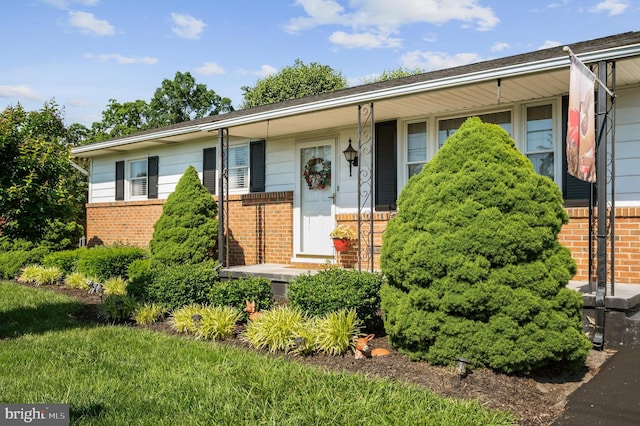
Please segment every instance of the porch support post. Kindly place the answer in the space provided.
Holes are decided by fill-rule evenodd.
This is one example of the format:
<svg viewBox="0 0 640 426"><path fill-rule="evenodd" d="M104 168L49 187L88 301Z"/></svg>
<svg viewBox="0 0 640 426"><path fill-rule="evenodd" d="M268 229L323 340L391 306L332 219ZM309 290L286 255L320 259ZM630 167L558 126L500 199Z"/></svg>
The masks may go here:
<svg viewBox="0 0 640 426"><path fill-rule="evenodd" d="M598 132L597 137L596 157L597 173L596 191L597 203L597 238L596 242L597 258L597 282L595 306L595 331L593 339L594 348L603 350L604 344L605 321L607 286L607 278L611 279L612 295L614 291L614 278L612 273L610 278L606 267L609 259L607 252L608 247L607 240L611 238L611 264L613 265L614 248L613 233L615 214L614 194L612 189L611 195L611 205L608 199L608 187L609 183L608 168L611 164L613 173L614 158L609 164L607 150L609 139L608 112L608 99L607 94L613 93L606 88L608 73L608 66L607 61L599 61L598 66L598 74L599 82L597 96L596 127ZM612 187L616 174L612 173ZM615 97L611 96L612 108ZM610 131L613 136L613 127ZM612 146L616 143L611 140Z"/></svg>
<svg viewBox="0 0 640 426"><path fill-rule="evenodd" d="M227 128L218 129L217 164L219 164L218 195L218 260L223 267L228 267L229 250L227 238L229 234L228 229L228 211L229 207L228 194L228 145L229 141Z"/></svg>
<svg viewBox="0 0 640 426"><path fill-rule="evenodd" d="M358 156L360 160L358 171L358 270L362 271L364 262L366 270L374 271L374 197L375 149L374 103L358 105Z"/></svg>

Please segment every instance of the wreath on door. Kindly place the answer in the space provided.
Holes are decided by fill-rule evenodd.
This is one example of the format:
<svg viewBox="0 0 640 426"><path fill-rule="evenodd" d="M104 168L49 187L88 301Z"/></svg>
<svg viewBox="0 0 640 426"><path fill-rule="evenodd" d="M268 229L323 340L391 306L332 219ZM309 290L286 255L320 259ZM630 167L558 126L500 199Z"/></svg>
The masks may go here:
<svg viewBox="0 0 640 426"><path fill-rule="evenodd" d="M309 160L305 165L303 175L310 190L319 189L325 189L326 186L330 185L331 177L331 161L316 157Z"/></svg>

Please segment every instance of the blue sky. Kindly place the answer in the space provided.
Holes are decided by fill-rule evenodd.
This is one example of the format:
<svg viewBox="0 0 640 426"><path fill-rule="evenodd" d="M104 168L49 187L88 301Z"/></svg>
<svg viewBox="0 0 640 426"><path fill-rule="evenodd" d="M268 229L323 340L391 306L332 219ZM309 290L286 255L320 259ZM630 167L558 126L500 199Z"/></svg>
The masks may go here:
<svg viewBox="0 0 640 426"><path fill-rule="evenodd" d="M88 126L99 120L110 98L122 103L141 99L148 102L164 79L173 79L177 71L188 72L219 95L230 98L236 107L242 103L242 86L252 86L259 79L301 59L305 63L316 62L341 72L354 85L383 71L403 67L433 70L532 51L640 29L640 0L630 0L268 0L0 0L0 36L3 41L0 56L0 109L20 103L28 110L37 110L52 97L64 110L65 124L80 123Z"/></svg>

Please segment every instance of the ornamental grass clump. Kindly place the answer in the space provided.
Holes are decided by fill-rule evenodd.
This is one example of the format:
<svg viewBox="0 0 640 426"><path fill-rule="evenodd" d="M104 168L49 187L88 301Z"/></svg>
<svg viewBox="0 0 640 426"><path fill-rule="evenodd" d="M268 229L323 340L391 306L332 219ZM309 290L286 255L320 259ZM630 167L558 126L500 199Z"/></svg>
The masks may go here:
<svg viewBox="0 0 640 426"><path fill-rule="evenodd" d="M196 333L197 338L209 340L223 340L233 335L236 324L242 319L242 312L234 307L224 306L207 306L202 309L200 313L202 317L199 321L199 326Z"/></svg>
<svg viewBox="0 0 640 426"><path fill-rule="evenodd" d="M508 134L497 125L485 124L477 118L470 118L462 125L418 175L411 178L399 197L397 214L389 223L383 237L381 268L389 281L380 292L385 328L391 344L414 359L422 359L437 364L453 364L458 357L466 358L474 366L485 366L501 372L525 374L547 366L575 368L583 364L591 345L582 330L580 294L566 287L577 269L569 250L561 245L557 238L563 224L568 222L560 190L552 180L537 173L528 158L521 154Z"/></svg>
<svg viewBox="0 0 640 426"><path fill-rule="evenodd" d="M38 265L28 265L23 268L21 273L17 279L19 282L26 283L30 283L38 285L37 280L39 277L42 266Z"/></svg>
<svg viewBox="0 0 640 426"><path fill-rule="evenodd" d="M242 338L249 343L256 349L264 349L273 353L280 351L288 351L295 346L295 339L301 337L301 331L305 326L307 319L301 310L288 306L277 306L271 310L262 312L260 316L254 321L249 322Z"/></svg>
<svg viewBox="0 0 640 426"><path fill-rule="evenodd" d="M169 321L170 326L179 333L194 334L197 332L199 326L199 322L202 317L202 314L205 308L202 304L189 304L173 311L170 316Z"/></svg>
<svg viewBox="0 0 640 426"><path fill-rule="evenodd" d="M162 318L166 314L166 309L158 304L150 303L144 303L144 304L137 306L133 314L133 318L138 325L147 325L152 324L156 322Z"/></svg>
<svg viewBox="0 0 640 426"><path fill-rule="evenodd" d="M127 294L127 281L121 277L112 277L103 282L104 292L105 295L123 295Z"/></svg>
<svg viewBox="0 0 640 426"><path fill-rule="evenodd" d="M343 309L338 311L328 313L323 318L319 319L316 325L316 344L318 349L330 355L342 355L354 346L354 338L360 336L360 328L355 309Z"/></svg>
<svg viewBox="0 0 640 426"><path fill-rule="evenodd" d="M80 272L73 272L65 276L64 281L65 285L71 288L79 289L84 290L89 290L90 286L88 282L90 279L84 274ZM91 281L96 281L95 279Z"/></svg>

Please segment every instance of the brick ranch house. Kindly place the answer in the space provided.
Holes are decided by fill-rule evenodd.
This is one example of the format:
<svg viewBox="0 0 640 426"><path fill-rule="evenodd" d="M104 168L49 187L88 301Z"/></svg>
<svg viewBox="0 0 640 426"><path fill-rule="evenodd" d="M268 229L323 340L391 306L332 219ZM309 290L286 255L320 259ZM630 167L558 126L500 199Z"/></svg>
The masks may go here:
<svg viewBox="0 0 640 426"><path fill-rule="evenodd" d="M222 252L224 265L337 263L344 266L378 267L381 236L395 209L396 198L410 177L422 168L467 117L475 115L505 128L539 173L550 176L561 188L570 220L558 238L571 250L579 268L575 280L586 280L588 272L589 185L566 174L565 142L569 83L569 56L559 47L452 68L214 116L74 148L73 156L91 159L86 233L90 245L122 242L147 246L163 204L188 166L193 165L221 208ZM615 149L615 190L609 202L615 201L615 282L640 284L640 32L632 32L568 45L595 72L606 67L607 85L615 91L615 118L607 137ZM360 240L346 251L337 254L328 235L337 224L345 223L360 229ZM350 165L343 154L350 145L357 151L358 161Z"/></svg>

